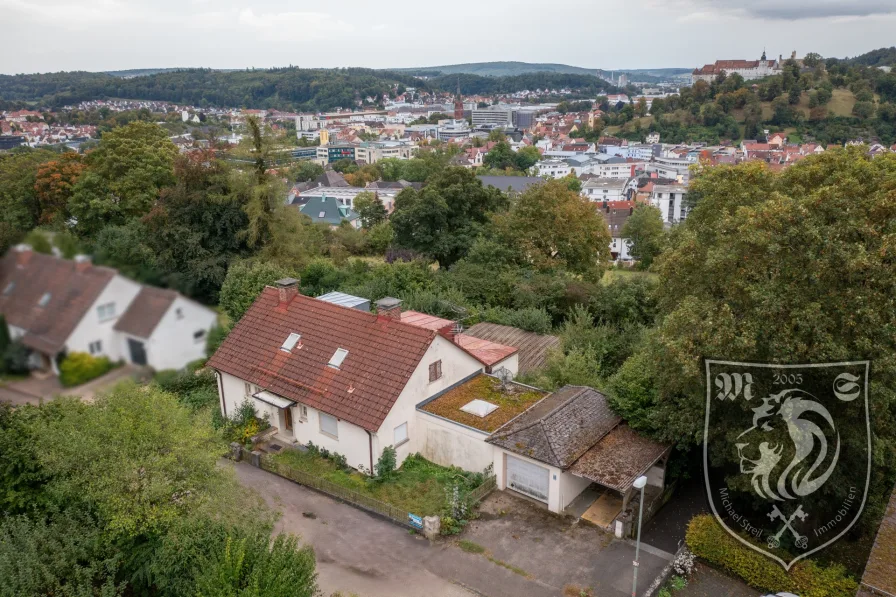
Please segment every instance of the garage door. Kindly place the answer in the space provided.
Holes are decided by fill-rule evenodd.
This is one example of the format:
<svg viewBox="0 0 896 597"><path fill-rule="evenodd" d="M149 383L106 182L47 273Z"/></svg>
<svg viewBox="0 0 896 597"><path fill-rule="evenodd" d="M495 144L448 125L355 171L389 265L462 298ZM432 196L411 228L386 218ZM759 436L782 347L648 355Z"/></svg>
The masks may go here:
<svg viewBox="0 0 896 597"><path fill-rule="evenodd" d="M509 455L507 455L507 486L516 491L543 502L548 502L549 486L549 470L545 468Z"/></svg>

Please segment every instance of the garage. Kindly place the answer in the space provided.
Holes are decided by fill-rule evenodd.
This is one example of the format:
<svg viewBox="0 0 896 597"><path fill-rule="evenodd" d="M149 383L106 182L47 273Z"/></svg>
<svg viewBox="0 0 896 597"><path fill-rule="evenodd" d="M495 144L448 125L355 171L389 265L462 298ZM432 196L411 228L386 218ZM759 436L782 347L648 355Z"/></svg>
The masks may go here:
<svg viewBox="0 0 896 597"><path fill-rule="evenodd" d="M534 499L547 503L549 492L549 478L550 474L547 468L534 464L507 454L506 457L507 487Z"/></svg>

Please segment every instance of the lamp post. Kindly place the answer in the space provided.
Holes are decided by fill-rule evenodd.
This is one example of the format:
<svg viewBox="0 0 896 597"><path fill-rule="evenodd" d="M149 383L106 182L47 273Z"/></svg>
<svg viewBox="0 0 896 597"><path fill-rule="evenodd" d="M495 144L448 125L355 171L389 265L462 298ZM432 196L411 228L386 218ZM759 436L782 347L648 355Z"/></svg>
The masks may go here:
<svg viewBox="0 0 896 597"><path fill-rule="evenodd" d="M633 482L633 487L640 490L639 511L635 558L633 562L633 580L632 597L636 597L637 578L639 563L639 552L640 546L641 526L643 513L644 489L647 483L647 477L642 475Z"/></svg>

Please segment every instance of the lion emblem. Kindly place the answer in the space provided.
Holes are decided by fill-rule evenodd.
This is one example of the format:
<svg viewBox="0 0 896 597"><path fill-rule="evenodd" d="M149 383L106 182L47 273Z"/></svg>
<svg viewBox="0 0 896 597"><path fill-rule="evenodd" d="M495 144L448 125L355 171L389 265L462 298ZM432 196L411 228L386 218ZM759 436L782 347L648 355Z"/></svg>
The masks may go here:
<svg viewBox="0 0 896 597"><path fill-rule="evenodd" d="M833 473L840 454L840 437L829 411L810 394L799 389L788 389L764 398L762 404L753 409L753 425L739 435L735 444L740 462L740 473L752 475L751 487L760 497L780 501L795 499L811 494L824 484ZM832 457L829 457L829 436L835 444ZM787 457L791 458L782 470ZM786 434L780 430L783 424Z"/></svg>

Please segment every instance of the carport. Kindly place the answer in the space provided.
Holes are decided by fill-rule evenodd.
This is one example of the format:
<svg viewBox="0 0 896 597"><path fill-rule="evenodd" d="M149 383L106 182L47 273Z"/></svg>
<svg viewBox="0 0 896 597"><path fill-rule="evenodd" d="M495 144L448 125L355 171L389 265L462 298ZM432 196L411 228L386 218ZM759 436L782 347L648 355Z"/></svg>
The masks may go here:
<svg viewBox="0 0 896 597"><path fill-rule="evenodd" d="M626 511L632 498L639 497L633 489L633 482L644 474L648 481L644 491L646 508L662 495L665 483L665 472L671 446L650 439L638 434L627 425L622 422L604 436L578 459L568 470L569 474L591 481L600 487L599 497L590 504L579 504L579 508L588 505L581 517L603 527L610 527L617 518Z"/></svg>

